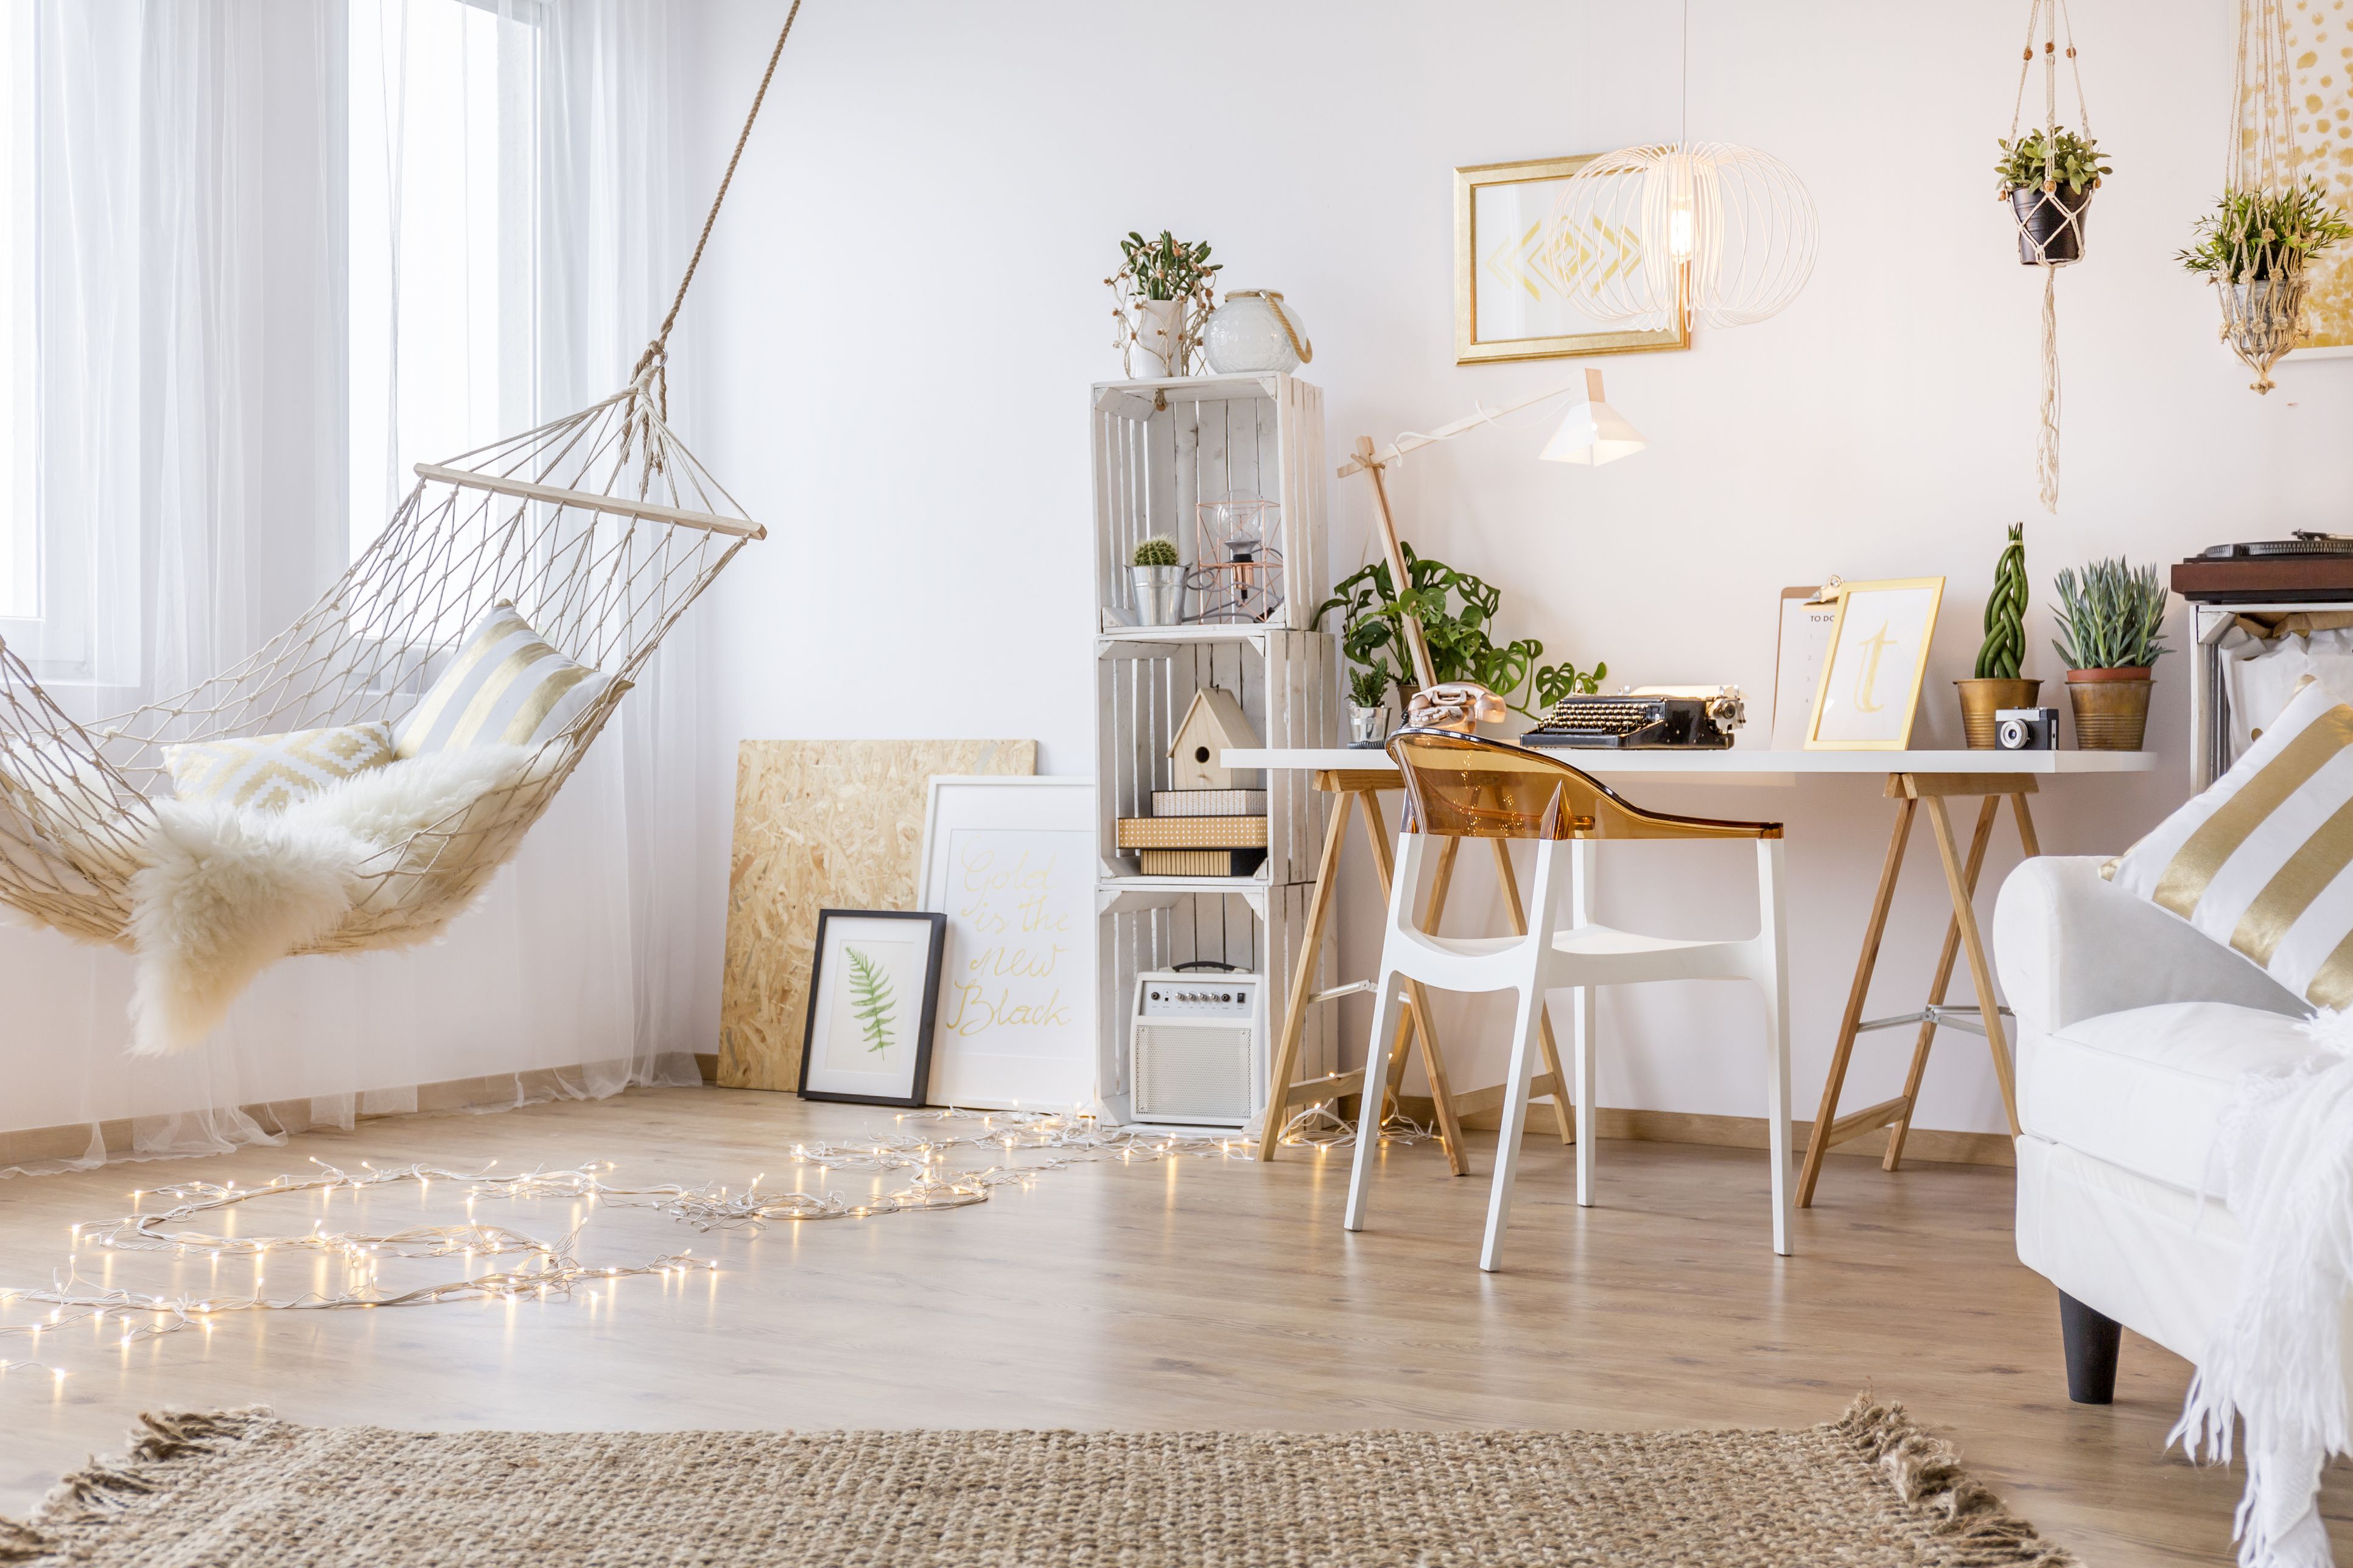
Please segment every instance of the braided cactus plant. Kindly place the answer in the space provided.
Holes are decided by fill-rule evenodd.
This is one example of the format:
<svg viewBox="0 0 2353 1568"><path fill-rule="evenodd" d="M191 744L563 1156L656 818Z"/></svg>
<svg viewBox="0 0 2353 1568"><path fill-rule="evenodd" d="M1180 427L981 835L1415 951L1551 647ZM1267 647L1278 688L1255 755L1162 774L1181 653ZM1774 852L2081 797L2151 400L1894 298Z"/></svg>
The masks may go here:
<svg viewBox="0 0 2353 1568"><path fill-rule="evenodd" d="M2023 617L2030 595L2022 541L2022 523L2010 526L2006 546L1999 558L1983 619L1985 639L1977 657L1974 672L1976 679L2020 679L2025 647Z"/></svg>

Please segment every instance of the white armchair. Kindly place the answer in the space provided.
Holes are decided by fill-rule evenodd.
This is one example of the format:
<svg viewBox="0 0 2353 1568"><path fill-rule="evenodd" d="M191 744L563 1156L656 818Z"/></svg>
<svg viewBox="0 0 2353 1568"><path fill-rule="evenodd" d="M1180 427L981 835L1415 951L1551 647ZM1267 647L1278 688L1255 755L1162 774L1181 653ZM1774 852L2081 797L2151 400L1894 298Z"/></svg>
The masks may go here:
<svg viewBox="0 0 2353 1568"><path fill-rule="evenodd" d="M2058 1287L2071 1399L2093 1405L2112 1401L2122 1326L2193 1361L2235 1300L2243 1251L2242 1232L2226 1207L2225 1173L2208 1165L2217 1124L2247 1071L2281 1070L2310 1058L2314 1045L2297 1026L2309 1009L2253 963L2162 910L2103 880L2098 858L2046 857L2026 860L2002 886L1992 925L1996 968L2015 1016L2019 1118L2016 1244L2021 1261ZM2301 1513L2274 1522L2273 1540L2310 1539L2321 1527L2311 1500L2319 1482L2316 1467Z"/></svg>

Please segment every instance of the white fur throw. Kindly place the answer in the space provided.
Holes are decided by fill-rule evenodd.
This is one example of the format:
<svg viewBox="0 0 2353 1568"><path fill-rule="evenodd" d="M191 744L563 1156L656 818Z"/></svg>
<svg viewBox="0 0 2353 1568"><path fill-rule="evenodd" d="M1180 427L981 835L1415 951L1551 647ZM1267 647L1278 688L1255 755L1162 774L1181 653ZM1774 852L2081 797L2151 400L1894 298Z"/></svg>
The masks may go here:
<svg viewBox="0 0 2353 1568"><path fill-rule="evenodd" d="M218 800L157 801L158 826L144 847L143 866L132 879L133 910L129 929L138 956L132 1009L134 1055L154 1056L184 1049L200 1041L222 1022L232 1002L264 967L336 929L369 889L370 861L519 778L533 754L524 748L501 745L446 751L368 770L277 812L241 807Z"/></svg>

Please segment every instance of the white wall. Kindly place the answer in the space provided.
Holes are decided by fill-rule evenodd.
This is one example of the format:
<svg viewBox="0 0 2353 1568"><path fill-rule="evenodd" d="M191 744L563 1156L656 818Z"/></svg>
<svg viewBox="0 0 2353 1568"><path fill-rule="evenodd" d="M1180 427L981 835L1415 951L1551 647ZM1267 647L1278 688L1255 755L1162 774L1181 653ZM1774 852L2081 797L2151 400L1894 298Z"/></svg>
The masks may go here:
<svg viewBox="0 0 2353 1568"><path fill-rule="evenodd" d="M708 783L721 821L741 736L1036 736L1046 772L1085 772L1091 726L1087 383L1116 374L1103 279L1128 229L1209 239L1231 286L1281 288L1311 329L1335 450L1564 380L1565 362L1456 368L1451 360L1451 168L1596 150L1676 134L1678 5L1198 3L1178 15L1101 4L895 2L807 6L687 314L685 437L774 531L717 592L718 720ZM2041 274L2020 267L1990 163L2011 114L2022 5L1697 3L1691 7L1690 134L1764 147L1796 168L1821 209L1823 250L1808 289L1770 322L1702 335L1691 352L1609 360L1610 399L1651 437L1647 454L1595 472L1533 462L1542 432L1483 433L1410 460L1397 489L1402 527L1419 547L1505 586L1504 626L1632 681L1729 680L1770 692L1778 590L1824 578L1944 574L1951 579L1920 739L1957 744L1949 679L1966 674L2002 528L2024 517L2035 593L2029 672L2057 678L2045 606L2054 570L2106 552L2164 562L2212 542L2346 523L2353 361L2289 364L2267 399L2216 343L2213 299L2170 259L2221 180L2230 66L2227 0L2081 0L2073 7L2094 126L2117 171L2091 209L2089 259L2058 279L2066 410L2062 514L2039 511L2032 468ZM1873 779L1765 790L1681 785L1645 792L1664 808L1788 823L1799 1108L1818 1092L1891 814ZM1726 986L1612 999L1603 1102L1730 1113L1759 1112L1754 1004ZM2186 660L2160 663L2151 778L2066 784L2037 802L2044 847L2065 854L2119 849L2185 794ZM1741 856L1689 850L1620 872L1603 913L1694 934L1740 931L1750 876ZM728 0L702 10L706 154L719 166L782 14L780 0ZM1884 957L1874 1011L1915 1007L1943 928L1925 825ZM1995 1130L2000 1107L1981 1047L1950 1034L1929 1074L1922 1126ZM1849 1104L1896 1092L1908 1035L1866 1037ZM1367 493L1352 481L1334 487L1335 557L1344 571L1365 557ZM1466 1084L1498 1077L1504 1019L1457 1022ZM712 844L704 943L715 975L724 845ZM1368 973L1370 906L1356 904L1351 969ZM1996 883L2016 859L2005 826L1987 876Z"/></svg>

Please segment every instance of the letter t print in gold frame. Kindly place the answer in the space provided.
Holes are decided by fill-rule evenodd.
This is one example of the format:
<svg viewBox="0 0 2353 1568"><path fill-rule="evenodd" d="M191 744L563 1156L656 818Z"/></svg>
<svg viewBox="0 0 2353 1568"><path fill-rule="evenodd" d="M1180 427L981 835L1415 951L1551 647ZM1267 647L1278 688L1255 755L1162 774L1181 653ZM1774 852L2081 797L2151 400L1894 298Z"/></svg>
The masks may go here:
<svg viewBox="0 0 2353 1568"><path fill-rule="evenodd" d="M1564 182L1599 154L1462 167L1455 170L1455 335L1458 363L1688 348L1688 330L1630 331L1606 329L1579 311L1565 289L1574 244L1602 252L1609 266L1639 265L1639 237L1630 232L1570 236L1555 232L1549 219Z"/></svg>
<svg viewBox="0 0 2353 1568"><path fill-rule="evenodd" d="M1839 607L1805 744L1809 750L1903 750L1908 747L1945 582L1943 576L1842 584Z"/></svg>

